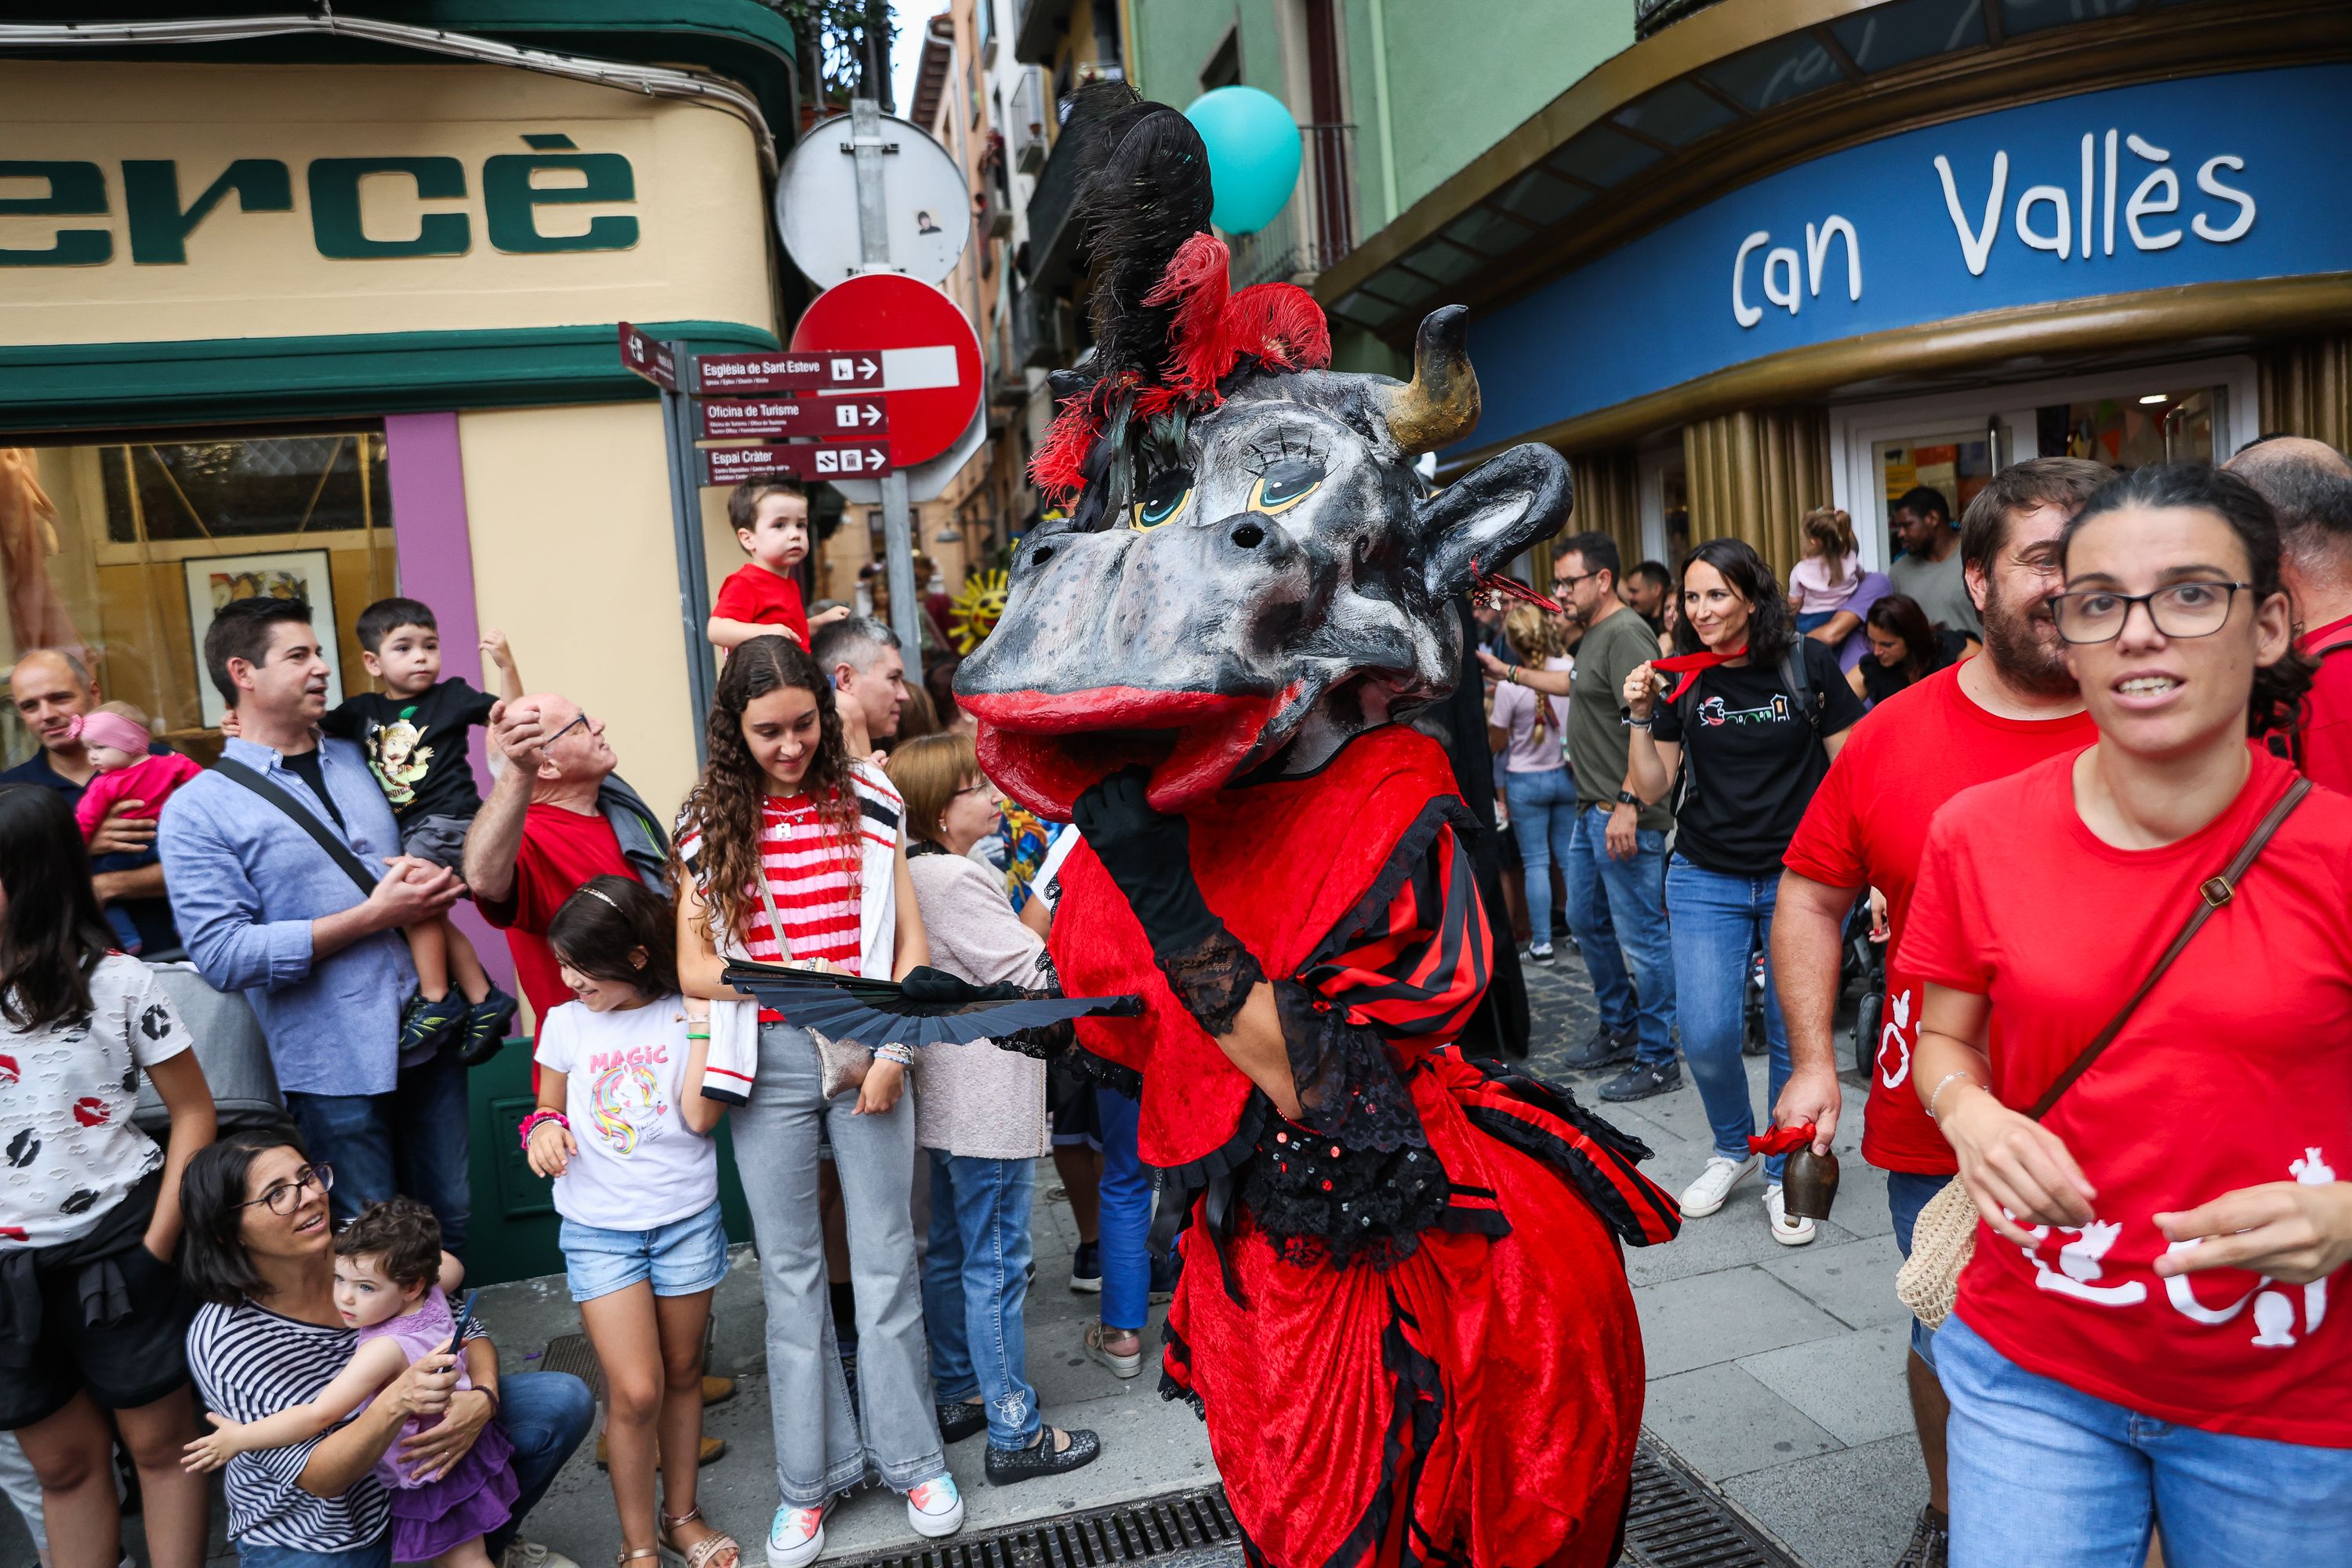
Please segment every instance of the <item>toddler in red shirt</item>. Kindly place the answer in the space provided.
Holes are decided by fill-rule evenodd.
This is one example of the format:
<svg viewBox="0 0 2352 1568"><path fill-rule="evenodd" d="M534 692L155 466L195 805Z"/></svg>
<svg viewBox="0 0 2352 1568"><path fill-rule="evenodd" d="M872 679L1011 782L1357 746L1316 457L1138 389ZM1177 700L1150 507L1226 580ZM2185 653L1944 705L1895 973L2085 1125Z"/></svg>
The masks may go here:
<svg viewBox="0 0 2352 1568"><path fill-rule="evenodd" d="M145 715L130 704L111 701L74 721L72 733L81 740L97 774L76 805L77 822L86 842L92 837L116 803L128 799L141 803L133 816L144 821L158 818L164 802L179 785L204 771L193 759L178 753L152 753L152 734ZM121 952L137 954L142 946L135 923L121 904L110 904L102 911ZM94 872L132 869L157 862L157 852L152 847L145 850L102 855L91 863Z"/></svg>
<svg viewBox="0 0 2352 1568"><path fill-rule="evenodd" d="M808 503L803 488L787 479L764 479L743 481L730 495L728 510L740 543L751 559L723 583L706 628L709 642L726 652L752 637L783 632L808 649L813 624L805 614L799 584L790 574L808 554ZM846 605L820 612L814 624L820 626L849 615Z"/></svg>

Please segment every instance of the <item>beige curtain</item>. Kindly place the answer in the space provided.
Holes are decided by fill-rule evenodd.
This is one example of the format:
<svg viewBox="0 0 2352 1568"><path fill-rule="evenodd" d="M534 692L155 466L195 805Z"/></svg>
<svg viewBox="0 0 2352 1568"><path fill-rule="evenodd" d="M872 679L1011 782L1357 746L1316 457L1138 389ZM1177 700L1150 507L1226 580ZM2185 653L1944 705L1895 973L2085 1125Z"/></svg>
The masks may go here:
<svg viewBox="0 0 2352 1568"><path fill-rule="evenodd" d="M87 663L89 656L69 611L51 583L47 562L58 552L58 510L38 483L33 449L0 447L0 576L5 582L14 658L42 647L60 649Z"/></svg>
<svg viewBox="0 0 2352 1568"><path fill-rule="evenodd" d="M1781 578L1801 556L1801 521L1808 510L1830 503L1832 494L1826 410L1817 406L1738 411L1685 426L1684 438L1693 544L1718 537L1738 537L1752 545Z"/></svg>
<svg viewBox="0 0 2352 1568"><path fill-rule="evenodd" d="M2352 444L2352 335L2338 334L2304 338L2268 349L2258 357L2259 422L2262 433L2292 434L2322 440L2341 450Z"/></svg>
<svg viewBox="0 0 2352 1568"><path fill-rule="evenodd" d="M1637 458L1634 448L1630 446L1592 450L1573 455L1574 510L1562 532L1601 531L1611 535L1618 544L1623 564L1630 566L1643 559Z"/></svg>

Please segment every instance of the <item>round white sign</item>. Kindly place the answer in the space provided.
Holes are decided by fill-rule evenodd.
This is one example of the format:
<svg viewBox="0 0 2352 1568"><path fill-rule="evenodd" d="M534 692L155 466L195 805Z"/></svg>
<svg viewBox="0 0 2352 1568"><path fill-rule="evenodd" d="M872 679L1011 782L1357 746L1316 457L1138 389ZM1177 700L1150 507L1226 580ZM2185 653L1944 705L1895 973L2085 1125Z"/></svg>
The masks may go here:
<svg viewBox="0 0 2352 1568"><path fill-rule="evenodd" d="M890 268L927 282L939 284L951 273L971 238L972 197L962 173L947 149L911 121L887 115L880 118L880 137L892 148L880 158ZM780 237L796 267L822 290L855 276L863 267L850 116L843 114L813 126L788 155L776 184L775 206Z"/></svg>

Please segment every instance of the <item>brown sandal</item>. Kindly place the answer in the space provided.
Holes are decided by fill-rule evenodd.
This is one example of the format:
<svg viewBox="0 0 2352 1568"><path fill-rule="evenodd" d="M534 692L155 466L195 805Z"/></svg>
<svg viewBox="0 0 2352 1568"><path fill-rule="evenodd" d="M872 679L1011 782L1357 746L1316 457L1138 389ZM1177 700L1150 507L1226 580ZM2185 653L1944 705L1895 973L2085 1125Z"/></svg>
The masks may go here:
<svg viewBox="0 0 2352 1568"><path fill-rule="evenodd" d="M738 1568L741 1555L740 1545L732 1537L715 1531L690 1548L678 1548L674 1538L675 1527L704 1520L698 1505L682 1516L671 1516L664 1512L657 1513L660 1551L666 1563L675 1559L678 1568ZM723 1553L733 1554L724 1564L713 1562Z"/></svg>

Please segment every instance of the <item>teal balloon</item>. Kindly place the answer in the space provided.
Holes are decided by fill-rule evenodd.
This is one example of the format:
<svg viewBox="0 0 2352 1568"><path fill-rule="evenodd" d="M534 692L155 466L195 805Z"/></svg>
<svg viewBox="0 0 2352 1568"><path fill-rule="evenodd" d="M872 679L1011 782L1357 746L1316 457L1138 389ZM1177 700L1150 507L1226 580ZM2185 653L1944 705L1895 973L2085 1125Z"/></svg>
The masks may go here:
<svg viewBox="0 0 2352 1568"><path fill-rule="evenodd" d="M1231 234L1244 235L1258 231L1276 217L1291 196L1302 165L1303 151L1299 128L1288 109L1276 98L1254 87L1228 86L1202 94L1184 110L1206 145L1213 182L1214 226Z"/></svg>

